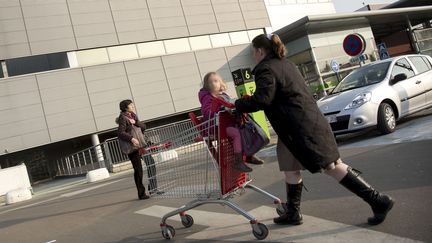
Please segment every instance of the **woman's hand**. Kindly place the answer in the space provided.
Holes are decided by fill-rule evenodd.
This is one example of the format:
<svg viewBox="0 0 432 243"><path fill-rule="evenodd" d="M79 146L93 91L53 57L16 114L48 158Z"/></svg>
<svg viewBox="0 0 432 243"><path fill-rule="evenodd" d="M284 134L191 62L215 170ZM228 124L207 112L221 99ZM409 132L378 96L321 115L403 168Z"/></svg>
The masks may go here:
<svg viewBox="0 0 432 243"><path fill-rule="evenodd" d="M138 146L140 145L140 143L136 138L132 138L131 141L133 144L133 145Z"/></svg>

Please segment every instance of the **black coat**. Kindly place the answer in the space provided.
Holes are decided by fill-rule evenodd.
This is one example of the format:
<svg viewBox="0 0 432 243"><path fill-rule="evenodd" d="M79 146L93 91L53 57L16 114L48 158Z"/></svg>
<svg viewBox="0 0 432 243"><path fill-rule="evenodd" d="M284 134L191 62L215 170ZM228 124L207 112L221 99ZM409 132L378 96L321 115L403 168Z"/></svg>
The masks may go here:
<svg viewBox="0 0 432 243"><path fill-rule="evenodd" d="M340 157L335 139L329 124L320 111L308 88L305 83L305 81L294 64L285 59L279 59L271 55L269 55L254 68L253 72L257 88L255 92L251 97L239 99L235 103L237 111L248 113L263 110L276 133L292 154L292 157L296 159L307 169L313 173L319 172L328 165L333 162L337 161Z"/></svg>
<svg viewBox="0 0 432 243"><path fill-rule="evenodd" d="M130 142L131 141L133 137L132 138L131 132L132 126L136 126L141 128L142 132L144 133L146 126L144 122L140 122L135 114L134 117L135 123L134 125L131 124L126 115L123 111L116 120L119 126L117 131L118 137L119 139Z"/></svg>

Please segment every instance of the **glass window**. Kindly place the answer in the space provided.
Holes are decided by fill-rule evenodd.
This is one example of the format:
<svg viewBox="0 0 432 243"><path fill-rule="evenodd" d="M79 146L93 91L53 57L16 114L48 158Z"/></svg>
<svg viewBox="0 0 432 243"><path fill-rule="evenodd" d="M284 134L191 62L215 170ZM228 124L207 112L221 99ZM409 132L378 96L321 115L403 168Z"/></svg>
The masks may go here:
<svg viewBox="0 0 432 243"><path fill-rule="evenodd" d="M175 53L186 52L190 51L191 49L188 38L183 38L179 39L165 40L165 46L167 54L171 54Z"/></svg>
<svg viewBox="0 0 432 243"><path fill-rule="evenodd" d="M149 57L156 56L165 55L166 53L163 41L154 41L156 42L151 42L138 44L138 49L140 58L141 57Z"/></svg>
<svg viewBox="0 0 432 243"><path fill-rule="evenodd" d="M343 80L339 83L332 93L337 93L359 88L381 82L386 76L388 69L390 65L390 62L382 62L384 63L379 63L365 66L358 69L354 71Z"/></svg>
<svg viewBox="0 0 432 243"><path fill-rule="evenodd" d="M423 56L422 58L425 62L428 67L428 69L432 69L432 66L430 62L427 58Z"/></svg>
<svg viewBox="0 0 432 243"><path fill-rule="evenodd" d="M7 69L9 76L13 76L26 74L46 71L64 68L68 68L69 64L68 60L67 53L56 53L52 54L40 55L18 58L10 59L5 61L6 63Z"/></svg>
<svg viewBox="0 0 432 243"><path fill-rule="evenodd" d="M219 47L230 46L231 44L231 42L228 33L224 33L226 34L218 34L212 35L210 36L213 47Z"/></svg>
<svg viewBox="0 0 432 243"><path fill-rule="evenodd" d="M413 63L419 74L422 73L427 72L429 69L428 65L425 62L420 56L415 56L417 57L409 57L410 61Z"/></svg>
<svg viewBox="0 0 432 243"><path fill-rule="evenodd" d="M4 78L4 74L2 68L2 64L0 61L0 78Z"/></svg>
<svg viewBox="0 0 432 243"><path fill-rule="evenodd" d="M230 33L230 35L231 41L233 45L240 44L244 44L249 43L249 39L248 34L246 31L242 31L240 32L236 32Z"/></svg>
<svg viewBox="0 0 432 243"><path fill-rule="evenodd" d="M258 29L254 30L249 30L248 32L249 38L252 42L253 38L254 38L259 35L264 33L263 29Z"/></svg>
<svg viewBox="0 0 432 243"><path fill-rule="evenodd" d="M75 51L71 52L68 52L67 54L70 67L73 68L79 67L79 65L76 53Z"/></svg>
<svg viewBox="0 0 432 243"><path fill-rule="evenodd" d="M407 78L413 77L415 74L412 68L408 62L404 57L396 62L393 68L392 75L392 77L394 77L399 74L401 74L403 73L407 75Z"/></svg>
<svg viewBox="0 0 432 243"><path fill-rule="evenodd" d="M108 50L109 57L111 62L121 61L126 60L134 59L138 58L138 53L136 45L124 45L120 46L112 47L107 48Z"/></svg>
<svg viewBox="0 0 432 243"><path fill-rule="evenodd" d="M192 50L199 50L212 48L211 43L209 36L200 36L196 37L190 37L189 39Z"/></svg>
<svg viewBox="0 0 432 243"><path fill-rule="evenodd" d="M109 61L109 59L108 54L106 48L100 48L96 49L79 51L76 52L76 56L78 63L79 66L85 66L101 64L110 62Z"/></svg>

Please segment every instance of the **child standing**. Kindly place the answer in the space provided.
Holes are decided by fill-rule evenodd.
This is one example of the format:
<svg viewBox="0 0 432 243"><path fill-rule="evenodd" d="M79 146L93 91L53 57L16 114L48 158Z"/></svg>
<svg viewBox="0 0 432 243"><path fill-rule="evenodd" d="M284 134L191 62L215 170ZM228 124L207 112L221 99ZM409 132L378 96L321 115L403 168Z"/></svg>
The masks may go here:
<svg viewBox="0 0 432 243"><path fill-rule="evenodd" d="M213 100L218 97L223 99L226 101L231 102L231 99L227 93L225 93L226 89L226 85L221 78L216 72L210 72L205 75L203 82L203 88L199 92L199 98L201 105L201 109L204 121L209 119L213 117L214 113L211 109ZM243 172L250 172L253 170L245 164L243 160L241 137L239 129L235 127L235 123L226 126L226 132L229 137L233 140L233 145L235 157L235 164L232 166L236 169ZM262 160L254 156L248 156L245 161L252 164L263 164Z"/></svg>

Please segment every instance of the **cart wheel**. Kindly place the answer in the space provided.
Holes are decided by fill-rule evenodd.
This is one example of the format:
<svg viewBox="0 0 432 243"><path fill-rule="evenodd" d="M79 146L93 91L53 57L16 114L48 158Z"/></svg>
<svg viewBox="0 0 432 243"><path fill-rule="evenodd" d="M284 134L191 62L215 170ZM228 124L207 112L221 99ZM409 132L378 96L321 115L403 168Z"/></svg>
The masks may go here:
<svg viewBox="0 0 432 243"><path fill-rule="evenodd" d="M162 236L166 239L170 240L170 239L174 238L175 234L175 230L172 226L168 225L166 225L164 230L163 228L162 231Z"/></svg>
<svg viewBox="0 0 432 243"><path fill-rule="evenodd" d="M191 227L194 223L193 217L187 214L181 217L181 221L184 227L187 228Z"/></svg>
<svg viewBox="0 0 432 243"><path fill-rule="evenodd" d="M284 215L287 211L287 208L286 203L282 203L278 205L276 209L277 214L280 216Z"/></svg>
<svg viewBox="0 0 432 243"><path fill-rule="evenodd" d="M259 232L255 231L254 227L253 226L253 231L252 231L254 236L259 240L264 240L268 235L269 231L266 225L265 225L261 223L257 223L256 227L258 227L261 232Z"/></svg>

